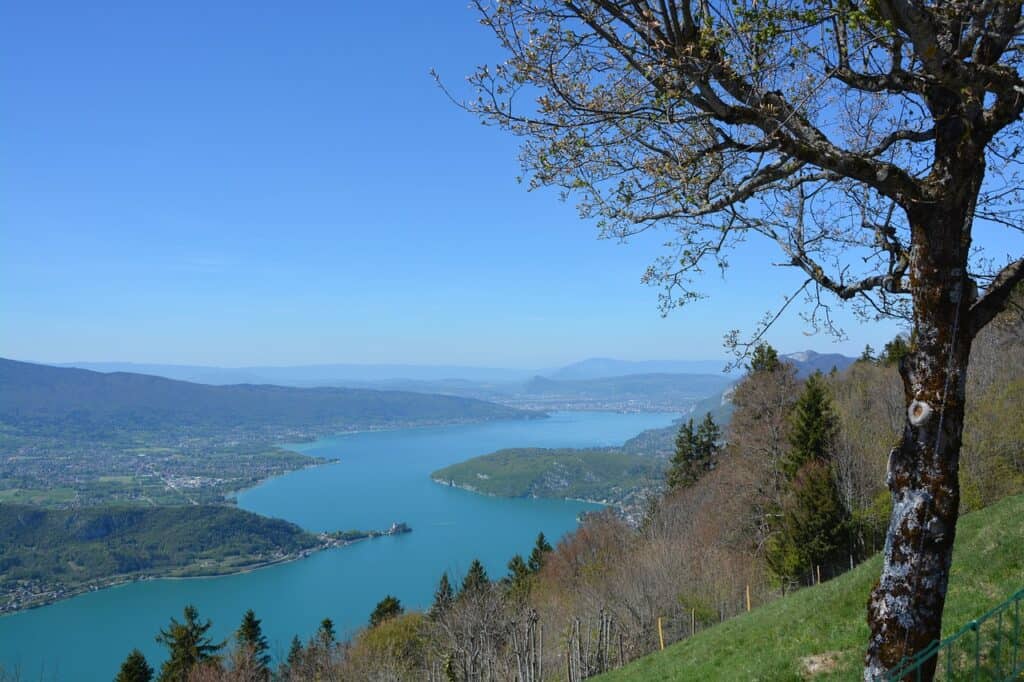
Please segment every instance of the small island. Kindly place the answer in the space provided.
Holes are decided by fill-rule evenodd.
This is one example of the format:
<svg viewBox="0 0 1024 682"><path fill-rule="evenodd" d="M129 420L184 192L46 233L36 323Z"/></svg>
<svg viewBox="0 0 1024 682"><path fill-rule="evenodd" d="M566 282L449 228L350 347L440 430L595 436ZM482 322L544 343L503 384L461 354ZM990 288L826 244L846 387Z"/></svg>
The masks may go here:
<svg viewBox="0 0 1024 682"><path fill-rule="evenodd" d="M343 545L365 539L372 539L377 537L397 535L408 533L413 530L405 522L393 522L391 526L386 530L379 531L375 530L366 531L354 530L328 532L321 535L323 538Z"/></svg>

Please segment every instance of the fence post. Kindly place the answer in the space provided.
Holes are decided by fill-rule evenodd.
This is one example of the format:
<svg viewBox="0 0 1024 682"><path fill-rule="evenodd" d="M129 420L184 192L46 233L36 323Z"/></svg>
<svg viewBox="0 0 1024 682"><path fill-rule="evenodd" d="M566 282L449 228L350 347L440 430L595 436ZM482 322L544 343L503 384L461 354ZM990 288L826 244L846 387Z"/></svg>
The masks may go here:
<svg viewBox="0 0 1024 682"><path fill-rule="evenodd" d="M749 582L746 586L746 595L745 593L746 601L746 611L749 612L751 611L751 600L750 587Z"/></svg>
<svg viewBox="0 0 1024 682"><path fill-rule="evenodd" d="M659 637L660 649L664 650L665 646L664 641L662 625L662 617L659 616L657 620L658 633Z"/></svg>

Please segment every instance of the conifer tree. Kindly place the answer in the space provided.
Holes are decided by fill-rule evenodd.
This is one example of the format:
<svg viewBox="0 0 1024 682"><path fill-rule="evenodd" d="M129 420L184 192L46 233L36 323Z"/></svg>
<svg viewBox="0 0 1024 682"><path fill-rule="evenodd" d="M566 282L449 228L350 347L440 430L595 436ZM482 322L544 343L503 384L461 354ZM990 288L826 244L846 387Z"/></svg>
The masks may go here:
<svg viewBox="0 0 1024 682"><path fill-rule="evenodd" d="M140 650L134 648L122 664L118 674L115 679L115 682L151 682L154 672L153 668L149 664Z"/></svg>
<svg viewBox="0 0 1024 682"><path fill-rule="evenodd" d="M539 532L534 547L527 561L527 566L532 573L536 573L540 571L545 563L548 554L554 550L547 540L543 532Z"/></svg>
<svg viewBox="0 0 1024 682"><path fill-rule="evenodd" d="M778 370L781 366L777 351L771 345L766 342L762 342L756 346L752 354L748 369L751 373L762 372L770 372Z"/></svg>
<svg viewBox="0 0 1024 682"><path fill-rule="evenodd" d="M490 583L486 570L478 559L474 559L463 581L459 596L460 597L485 591L489 587Z"/></svg>
<svg viewBox="0 0 1024 682"><path fill-rule="evenodd" d="M513 602L523 601L529 594L531 586L531 579L532 573L527 563L520 554L515 554L507 565L509 573L502 581L506 589L506 594Z"/></svg>
<svg viewBox="0 0 1024 682"><path fill-rule="evenodd" d="M371 628L375 627L388 620L396 617L404 613L404 609L398 599L391 595L386 595L376 606L370 617L369 624Z"/></svg>
<svg viewBox="0 0 1024 682"><path fill-rule="evenodd" d="M326 648L333 646L336 642L336 635L333 622L330 618L323 618L317 632L316 639L318 643Z"/></svg>
<svg viewBox="0 0 1024 682"><path fill-rule="evenodd" d="M266 638L262 632L261 621L256 618L253 610L249 609L244 615L242 622L235 634L238 646L245 648L255 664L256 674L262 679L269 677L269 666L270 662L269 647Z"/></svg>
<svg viewBox="0 0 1024 682"><path fill-rule="evenodd" d="M894 339L886 343L883 349L883 352L880 357L880 363L887 365L897 365L903 358L909 354L910 349L905 338L901 335L897 335Z"/></svg>
<svg viewBox="0 0 1024 682"><path fill-rule="evenodd" d="M446 571L441 576L437 590L435 591L433 603L428 613L429 617L435 620L447 612L456 599Z"/></svg>
<svg viewBox="0 0 1024 682"><path fill-rule="evenodd" d="M864 349L861 355L858 359L859 362L864 362L873 363L876 361L875 352L873 348L870 344L867 344Z"/></svg>
<svg viewBox="0 0 1024 682"><path fill-rule="evenodd" d="M696 439L698 459L706 473L715 467L721 434L721 430L714 420L709 411L697 429Z"/></svg>
<svg viewBox="0 0 1024 682"><path fill-rule="evenodd" d="M192 668L198 664L217 659L217 653L224 647L224 643L216 644L206 635L212 624L209 620L201 624L198 619L198 610L192 604L184 608L184 622L179 622L172 616L170 626L165 630L161 630L155 641L168 647L169 653L168 658L161 667L159 682L185 682Z"/></svg>
<svg viewBox="0 0 1024 682"><path fill-rule="evenodd" d="M767 545L766 558L774 574L786 582L818 565L834 563L848 544L849 514L842 501L832 470L832 456L837 424L828 388L820 372L809 377L790 417L790 449L781 464L787 487L781 508L775 518L774 531Z"/></svg>
<svg viewBox="0 0 1024 682"><path fill-rule="evenodd" d="M805 464L812 461L828 462L831 458L837 427L837 422L833 409L828 387L822 375L818 372L809 377L791 415L789 439L791 448L788 454L782 461L782 469L789 480L793 479L800 468Z"/></svg>
<svg viewBox="0 0 1024 682"><path fill-rule="evenodd" d="M800 572L813 566L833 564L846 555L848 545L849 515L842 502L830 464L818 461L812 461L802 467L792 483L791 493L784 502L783 509L784 534L793 545L800 563Z"/></svg>
<svg viewBox="0 0 1024 682"><path fill-rule="evenodd" d="M670 462L670 466L666 474L666 481L670 490L691 485L697 480L690 466L696 455L696 435L692 418L681 425L675 440L675 453Z"/></svg>
<svg viewBox="0 0 1024 682"><path fill-rule="evenodd" d="M715 468L721 432L710 413L706 414L700 425L695 429L692 419L681 425L676 440L676 450L665 478L670 489L692 486L705 473Z"/></svg>
<svg viewBox="0 0 1024 682"><path fill-rule="evenodd" d="M298 674L301 669L304 655L304 649L301 641L297 635L294 635L289 650L284 662L280 665L275 677L276 680L287 681L293 679L298 679Z"/></svg>
<svg viewBox="0 0 1024 682"><path fill-rule="evenodd" d="M302 656L302 669L299 679L327 679L329 672L336 663L335 656L337 649L337 642L334 624L330 618L324 618L321 623L316 633L306 646Z"/></svg>
<svg viewBox="0 0 1024 682"><path fill-rule="evenodd" d="M526 562L520 554L515 554L507 565L509 572L507 579L511 582L525 578L529 576L531 572Z"/></svg>

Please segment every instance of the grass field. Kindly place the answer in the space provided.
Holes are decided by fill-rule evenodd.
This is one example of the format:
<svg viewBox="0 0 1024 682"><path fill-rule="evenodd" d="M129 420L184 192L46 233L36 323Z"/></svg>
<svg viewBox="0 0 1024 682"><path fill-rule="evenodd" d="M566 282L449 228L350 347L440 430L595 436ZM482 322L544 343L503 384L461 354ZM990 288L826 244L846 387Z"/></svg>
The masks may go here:
<svg viewBox="0 0 1024 682"><path fill-rule="evenodd" d="M46 505L59 505L68 503L75 499L76 493L73 489L60 487L48 489L23 489L15 488L0 490L0 503Z"/></svg>
<svg viewBox="0 0 1024 682"><path fill-rule="evenodd" d="M804 589L682 641L599 678L603 682L679 680L843 680L858 679L862 657L868 634L865 618L867 596L880 572L881 559L878 555L847 574L816 587ZM1003 600L1024 585L1024 496L1016 496L960 518L942 635L947 636ZM807 670L810 657L817 657L821 670L812 676Z"/></svg>

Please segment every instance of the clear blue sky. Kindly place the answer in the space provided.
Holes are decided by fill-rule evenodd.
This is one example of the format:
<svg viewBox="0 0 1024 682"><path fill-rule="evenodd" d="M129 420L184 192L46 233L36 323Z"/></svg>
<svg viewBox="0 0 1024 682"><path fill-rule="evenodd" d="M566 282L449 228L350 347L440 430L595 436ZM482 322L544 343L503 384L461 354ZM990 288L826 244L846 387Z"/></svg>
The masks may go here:
<svg viewBox="0 0 1024 682"><path fill-rule="evenodd" d="M725 282L712 272L705 283L711 299L661 318L655 290L639 283L664 234L626 245L596 240L596 230L551 191L528 193L517 182L517 141L452 106L427 75L432 67L458 87L476 64L499 60L496 44L462 0L430 2L158 3L17 2L6 5L0 43L0 74L4 87L0 134L0 355L38 361L112 360L225 365L393 362L542 367L598 355L630 359L704 359L722 356L721 335L735 327L747 329L797 281L796 275L769 265L773 252L760 244L738 254ZM850 340L837 345L827 336L807 337L796 313L785 316L768 338L785 352L807 348L856 354L866 342L880 347L896 326L847 324Z"/></svg>

